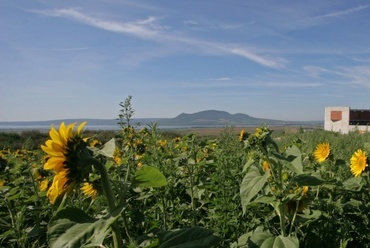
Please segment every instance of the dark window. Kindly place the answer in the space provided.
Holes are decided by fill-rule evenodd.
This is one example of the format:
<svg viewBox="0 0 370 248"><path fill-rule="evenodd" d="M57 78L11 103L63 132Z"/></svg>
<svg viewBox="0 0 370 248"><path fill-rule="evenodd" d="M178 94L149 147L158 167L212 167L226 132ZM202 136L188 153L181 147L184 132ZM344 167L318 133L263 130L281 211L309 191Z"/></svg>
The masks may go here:
<svg viewBox="0 0 370 248"><path fill-rule="evenodd" d="M349 125L370 125L370 110L350 110L349 123Z"/></svg>

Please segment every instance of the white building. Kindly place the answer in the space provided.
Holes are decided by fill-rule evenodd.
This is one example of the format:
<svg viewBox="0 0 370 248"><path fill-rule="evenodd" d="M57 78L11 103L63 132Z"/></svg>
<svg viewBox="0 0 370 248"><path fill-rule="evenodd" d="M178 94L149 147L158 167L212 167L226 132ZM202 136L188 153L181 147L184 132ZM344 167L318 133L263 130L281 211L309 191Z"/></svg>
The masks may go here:
<svg viewBox="0 0 370 248"><path fill-rule="evenodd" d="M350 109L350 107L343 107L337 106L339 107L326 107L325 112L324 129L329 131L333 131L340 132L345 134L351 131L357 130L361 132L365 132L370 131L370 110L358 109Z"/></svg>

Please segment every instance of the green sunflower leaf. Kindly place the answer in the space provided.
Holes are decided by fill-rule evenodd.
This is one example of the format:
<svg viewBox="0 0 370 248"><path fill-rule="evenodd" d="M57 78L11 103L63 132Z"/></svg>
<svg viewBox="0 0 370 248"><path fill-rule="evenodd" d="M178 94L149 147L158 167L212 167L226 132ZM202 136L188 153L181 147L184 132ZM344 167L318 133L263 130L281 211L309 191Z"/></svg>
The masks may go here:
<svg viewBox="0 0 370 248"><path fill-rule="evenodd" d="M263 248L298 248L299 246L299 242L297 238L295 237L286 237L279 235L281 236L274 237L270 237L265 240L260 247Z"/></svg>
<svg viewBox="0 0 370 248"><path fill-rule="evenodd" d="M364 184L362 181L362 177L353 177L343 182L343 185L346 190L355 191L360 191L362 188Z"/></svg>
<svg viewBox="0 0 370 248"><path fill-rule="evenodd" d="M289 161L290 159L290 163L286 163L288 164L286 166L291 170L297 174L302 174L303 172L302 159L301 152L299 148L295 146L291 146L293 147L289 147L286 151L286 156L287 154Z"/></svg>
<svg viewBox="0 0 370 248"><path fill-rule="evenodd" d="M316 177L309 175L305 174L301 174L296 176L295 177L291 179L299 184L299 186L316 186L321 185L325 183L326 182Z"/></svg>
<svg viewBox="0 0 370 248"><path fill-rule="evenodd" d="M120 215L124 208L124 205L119 206L113 211L101 219L95 219L90 217L82 210L74 208L63 209L57 212L57 213L51 220L49 224L47 233L50 247L55 248L63 247L66 248L72 248L94 246L102 246L104 239L110 232L109 228Z"/></svg>
<svg viewBox="0 0 370 248"><path fill-rule="evenodd" d="M142 168L135 173L133 180L133 185L136 185L142 187L162 187L167 185L167 181L165 177L157 168L150 166L143 166Z"/></svg>
<svg viewBox="0 0 370 248"><path fill-rule="evenodd" d="M269 176L269 172L267 172L262 175L260 173L258 169L254 166L252 167L251 167L249 171L244 177L241 184L240 190L240 194L243 211L243 215L245 213L247 205L248 205L254 196L258 194L258 193L264 186Z"/></svg>
<svg viewBox="0 0 370 248"><path fill-rule="evenodd" d="M97 153L106 157L108 157L112 158L116 147L115 143L115 139L113 138L109 140L109 141L104 144L103 148L97 151Z"/></svg>
<svg viewBox="0 0 370 248"><path fill-rule="evenodd" d="M196 227L186 228L174 231L165 231L158 233L159 241L159 248L165 248L169 247L176 248L207 248L217 244L221 239L218 237L213 235L213 231L200 227L194 226Z"/></svg>

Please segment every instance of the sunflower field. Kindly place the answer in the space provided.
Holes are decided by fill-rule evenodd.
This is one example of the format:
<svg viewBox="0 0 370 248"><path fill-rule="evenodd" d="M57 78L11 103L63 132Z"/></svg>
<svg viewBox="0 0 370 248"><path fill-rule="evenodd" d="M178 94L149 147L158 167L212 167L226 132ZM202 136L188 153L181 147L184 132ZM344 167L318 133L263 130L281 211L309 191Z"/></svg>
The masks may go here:
<svg viewBox="0 0 370 248"><path fill-rule="evenodd" d="M48 134L39 146L32 143L32 139L25 142L23 147L16 148L4 145L0 151L0 247L195 247L364 247L370 247L370 176L369 172L370 134L366 133L352 132L346 135L322 130L305 131L275 134L269 127L262 126L250 133L242 131L237 135L232 127L227 127L218 135L212 138L204 138L191 134L174 137L163 135L154 124L144 128L132 126L130 122L133 112L128 101L119 115L122 129L103 141L85 130L88 123L61 123L58 128L52 126Z"/></svg>

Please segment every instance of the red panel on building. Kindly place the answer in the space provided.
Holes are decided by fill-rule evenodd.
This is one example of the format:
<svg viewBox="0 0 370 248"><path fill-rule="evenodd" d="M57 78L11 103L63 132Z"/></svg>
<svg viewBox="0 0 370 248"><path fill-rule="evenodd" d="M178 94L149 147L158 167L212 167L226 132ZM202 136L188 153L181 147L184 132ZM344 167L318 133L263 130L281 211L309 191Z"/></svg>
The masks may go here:
<svg viewBox="0 0 370 248"><path fill-rule="evenodd" d="M342 111L331 111L331 121L338 121L342 120Z"/></svg>

